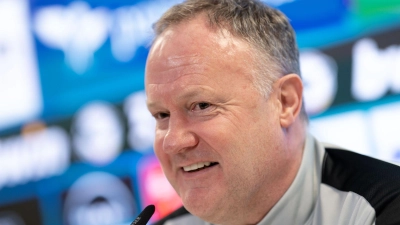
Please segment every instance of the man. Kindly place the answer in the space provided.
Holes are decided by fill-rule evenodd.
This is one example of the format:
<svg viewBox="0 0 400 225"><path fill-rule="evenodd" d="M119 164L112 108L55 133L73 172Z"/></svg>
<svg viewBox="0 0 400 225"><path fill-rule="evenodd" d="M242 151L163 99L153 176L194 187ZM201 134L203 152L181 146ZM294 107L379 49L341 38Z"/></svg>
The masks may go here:
<svg viewBox="0 0 400 225"><path fill-rule="evenodd" d="M283 14L254 0L189 0L170 9L155 25L156 37L148 57L145 82L148 106L157 123L154 148L167 178L181 198L184 206L157 224L179 225L184 224L266 224L292 225L297 224L391 224L400 223L399 211L400 173L396 166L343 150L337 150L320 143L307 133L307 118L302 105L302 84L299 74L298 51L293 30Z"/></svg>

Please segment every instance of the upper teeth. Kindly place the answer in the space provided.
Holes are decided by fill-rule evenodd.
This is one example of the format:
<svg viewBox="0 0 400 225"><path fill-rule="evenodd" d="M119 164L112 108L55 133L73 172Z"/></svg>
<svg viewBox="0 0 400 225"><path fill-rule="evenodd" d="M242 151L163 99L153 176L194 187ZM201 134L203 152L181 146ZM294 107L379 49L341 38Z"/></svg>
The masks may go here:
<svg viewBox="0 0 400 225"><path fill-rule="evenodd" d="M210 162L199 162L201 163L197 163L187 166L183 167L184 171L187 171L185 172L196 170L202 168L206 166L208 166L212 163Z"/></svg>

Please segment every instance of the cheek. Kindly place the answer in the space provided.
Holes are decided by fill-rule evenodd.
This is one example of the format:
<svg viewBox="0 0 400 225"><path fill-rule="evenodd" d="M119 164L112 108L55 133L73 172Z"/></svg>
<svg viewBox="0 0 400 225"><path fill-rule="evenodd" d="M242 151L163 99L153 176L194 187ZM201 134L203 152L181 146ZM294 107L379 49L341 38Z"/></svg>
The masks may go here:
<svg viewBox="0 0 400 225"><path fill-rule="evenodd" d="M156 132L154 143L154 152L157 157L159 160L164 170L167 168L168 162L168 157L163 148L164 134L161 132Z"/></svg>
<svg viewBox="0 0 400 225"><path fill-rule="evenodd" d="M246 153L251 145L251 139L247 134L246 127L241 127L226 118L224 118L217 121L210 122L210 123L199 126L197 130L200 137L206 143L210 150L214 152L217 156L225 171L230 170L228 171L234 170L242 166L244 161L247 161L246 157Z"/></svg>
<svg viewBox="0 0 400 225"><path fill-rule="evenodd" d="M158 133L160 132L156 132L155 138L154 141L154 150L156 155L160 154L162 152L163 142L163 137Z"/></svg>
<svg viewBox="0 0 400 225"><path fill-rule="evenodd" d="M229 152L231 148L230 146L234 145L235 139L234 133L233 129L235 129L224 121L219 119L220 120L214 120L196 124L196 133L201 141L206 143L207 148L221 156L222 156Z"/></svg>
<svg viewBox="0 0 400 225"><path fill-rule="evenodd" d="M167 179L168 179L172 186L174 186L173 173L173 169L171 161L168 154L167 155L163 149L163 136L157 135L157 133L155 138L154 145L154 152L160 163L163 171Z"/></svg>

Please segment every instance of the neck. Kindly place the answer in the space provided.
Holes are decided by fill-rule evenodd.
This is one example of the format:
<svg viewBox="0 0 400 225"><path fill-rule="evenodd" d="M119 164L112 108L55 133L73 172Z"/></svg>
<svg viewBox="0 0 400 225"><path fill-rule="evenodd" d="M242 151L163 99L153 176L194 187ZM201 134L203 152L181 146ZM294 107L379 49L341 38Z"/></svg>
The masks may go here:
<svg viewBox="0 0 400 225"><path fill-rule="evenodd" d="M281 173L279 174L280 178L273 184L276 188L272 190L260 189L263 190L254 195L252 199L248 199L250 204L245 208L249 210L242 212L244 221L236 224L258 224L270 211L283 196L292 184L299 170L301 163L305 145L306 133L305 127L303 121L298 120L285 132L283 142L284 143L283 148L286 153L286 159L279 166L283 168ZM228 224L234 224L233 222Z"/></svg>

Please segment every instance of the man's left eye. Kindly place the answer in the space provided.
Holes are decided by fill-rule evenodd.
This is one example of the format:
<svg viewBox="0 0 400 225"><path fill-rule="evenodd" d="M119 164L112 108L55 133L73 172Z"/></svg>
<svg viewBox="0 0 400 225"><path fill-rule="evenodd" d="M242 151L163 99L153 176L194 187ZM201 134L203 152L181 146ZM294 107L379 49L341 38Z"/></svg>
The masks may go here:
<svg viewBox="0 0 400 225"><path fill-rule="evenodd" d="M212 105L210 103L202 102L198 103L197 103L192 110L203 110L208 108Z"/></svg>

